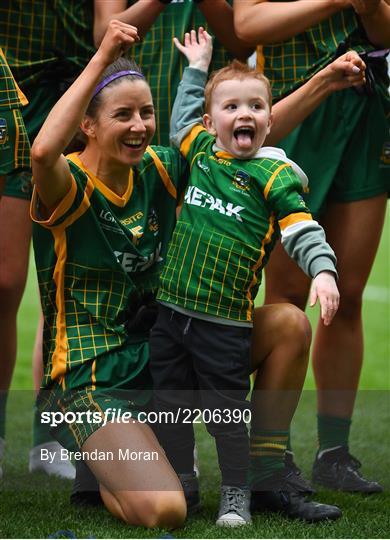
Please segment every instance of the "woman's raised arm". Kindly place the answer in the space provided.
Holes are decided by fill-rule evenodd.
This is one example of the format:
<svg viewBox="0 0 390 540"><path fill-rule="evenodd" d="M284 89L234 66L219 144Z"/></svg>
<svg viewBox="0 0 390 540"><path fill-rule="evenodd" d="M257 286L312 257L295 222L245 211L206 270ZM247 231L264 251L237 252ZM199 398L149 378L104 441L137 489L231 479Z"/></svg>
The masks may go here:
<svg viewBox="0 0 390 540"><path fill-rule="evenodd" d="M71 140L83 119L94 90L100 78L106 67L120 56L138 39L137 28L115 20L110 22L105 36L98 50L81 74L53 108L49 114L34 142L31 153L34 182L40 198L45 207L50 210L54 209L67 193L71 186L71 176L68 164L62 153Z"/></svg>

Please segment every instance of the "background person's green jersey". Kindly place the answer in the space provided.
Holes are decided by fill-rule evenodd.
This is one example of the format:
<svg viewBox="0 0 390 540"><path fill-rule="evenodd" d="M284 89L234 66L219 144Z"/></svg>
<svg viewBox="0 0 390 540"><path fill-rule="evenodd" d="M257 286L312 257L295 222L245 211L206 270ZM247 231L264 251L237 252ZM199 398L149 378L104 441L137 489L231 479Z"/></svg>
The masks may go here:
<svg viewBox="0 0 390 540"><path fill-rule="evenodd" d="M365 31L353 7L338 12L301 33L282 42L265 45L258 48L258 63L260 68L269 79L271 84L273 96L276 101L300 86L333 60L340 44L345 44L345 51L352 49L359 53L366 51L372 51L376 48L368 41ZM294 0L283 0L287 2Z"/></svg>
<svg viewBox="0 0 390 540"><path fill-rule="evenodd" d="M4 176L13 172L19 169L25 168L30 166L30 146L20 110L23 106L27 104L27 99L21 91L15 81L1 47L0 48L0 176Z"/></svg>
<svg viewBox="0 0 390 540"><path fill-rule="evenodd" d="M175 36L182 42L185 33L202 26L213 34L208 26L204 16L193 0L181 0L167 5L152 26L140 43L134 45L128 53L140 66L151 88L156 112L156 132L154 140L155 144L169 145L169 121L174 100L186 63L185 57L178 50L172 41ZM210 69L215 70L224 67L233 57L218 40L214 38L213 45L213 54ZM131 0L128 5L135 4Z"/></svg>
<svg viewBox="0 0 390 540"><path fill-rule="evenodd" d="M296 128L278 144L286 153L304 169L311 182L310 191L305 198L314 216L318 218L325 212L329 201L347 203L371 198L390 191L390 161L388 157L390 108L389 81L384 50L373 53L376 48L369 40L359 17L352 8L342 10L305 31L282 42L263 46L258 52L259 67L270 80L275 101L291 93L339 55L352 48L360 54L367 53L374 56L362 55L368 69L366 76L370 89L358 91L352 87L332 94Z"/></svg>
<svg viewBox="0 0 390 540"><path fill-rule="evenodd" d="M86 64L94 53L92 34L93 30L93 0L2 0L0 7L0 42L16 80L28 97L28 89L48 78L55 80L62 79L66 76L74 77Z"/></svg>
<svg viewBox="0 0 390 540"><path fill-rule="evenodd" d="M0 4L0 42L16 80L30 102L22 111L23 118L30 141L32 143L51 109L59 99L66 89L88 62L95 52L93 41L93 0L3 0ZM3 195L27 200L31 199L31 171L8 176Z"/></svg>
<svg viewBox="0 0 390 540"><path fill-rule="evenodd" d="M73 177L71 189L48 220L40 216L39 199L35 191L32 204L34 250L44 318L44 371L43 388L49 388L54 381L60 382L75 367L75 376L80 365L118 348L130 340L146 340L147 336L128 336L125 329L130 295L135 291L141 294L156 289L160 272L165 258L168 242L174 226L178 192L177 186L182 175L182 158L175 149L156 148L155 151L149 147L140 165L130 171L128 188L122 197L114 193L89 171L84 168L77 154L71 154L68 158Z"/></svg>

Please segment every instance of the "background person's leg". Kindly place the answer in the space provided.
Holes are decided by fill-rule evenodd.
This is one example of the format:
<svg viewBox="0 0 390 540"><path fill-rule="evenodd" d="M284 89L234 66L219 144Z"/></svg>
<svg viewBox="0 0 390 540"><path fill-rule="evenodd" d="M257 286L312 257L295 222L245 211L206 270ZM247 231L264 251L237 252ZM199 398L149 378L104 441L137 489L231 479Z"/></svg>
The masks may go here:
<svg viewBox="0 0 390 540"><path fill-rule="evenodd" d="M333 203L329 205L323 221L328 240L334 249L338 260L340 306L330 326L326 328L320 321L318 325L313 350L313 368L317 387L319 448L322 458L315 462L313 472L316 482L323 483L326 487L350 491L374 492L381 491L379 484L364 479L357 470L353 460L348 458L348 444L350 427L363 360L364 346L364 334L362 320L362 297L375 257L379 243L386 209L387 195L384 195L350 203ZM340 457L337 449L334 453L322 452L342 446Z"/></svg>
<svg viewBox="0 0 390 540"><path fill-rule="evenodd" d="M1 348L0 375L0 462L2 457L2 449L4 448L6 405L8 394L16 359L17 345L17 314L24 290L27 275L29 254L29 247L31 235L31 223L29 215L29 201L13 197L3 196L0 201L0 337Z"/></svg>

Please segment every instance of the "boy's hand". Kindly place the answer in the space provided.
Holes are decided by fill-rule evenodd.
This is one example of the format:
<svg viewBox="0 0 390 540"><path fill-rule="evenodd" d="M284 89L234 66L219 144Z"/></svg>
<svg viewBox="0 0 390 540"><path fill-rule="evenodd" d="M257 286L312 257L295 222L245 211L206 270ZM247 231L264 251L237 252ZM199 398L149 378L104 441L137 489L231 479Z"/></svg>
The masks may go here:
<svg viewBox="0 0 390 540"><path fill-rule="evenodd" d="M115 19L108 24L106 32L97 52L97 55L101 57L106 64L110 64L124 54L134 43L139 41L139 39L137 28Z"/></svg>
<svg viewBox="0 0 390 540"><path fill-rule="evenodd" d="M318 274L313 280L310 293L310 306L313 307L319 298L321 309L321 317L326 327L330 324L338 308L340 295L336 283L334 275L332 272L324 271Z"/></svg>
<svg viewBox="0 0 390 540"><path fill-rule="evenodd" d="M365 83L365 71L366 65L355 51L349 51L338 58L328 65L321 72L317 73L322 77L330 92L341 90L354 86L359 86Z"/></svg>
<svg viewBox="0 0 390 540"><path fill-rule="evenodd" d="M198 36L196 35L196 31L192 29L190 33L185 33L183 45L175 36L174 43L178 50L185 55L189 62L189 67L195 68L207 72L212 56L212 37L201 26L198 31Z"/></svg>

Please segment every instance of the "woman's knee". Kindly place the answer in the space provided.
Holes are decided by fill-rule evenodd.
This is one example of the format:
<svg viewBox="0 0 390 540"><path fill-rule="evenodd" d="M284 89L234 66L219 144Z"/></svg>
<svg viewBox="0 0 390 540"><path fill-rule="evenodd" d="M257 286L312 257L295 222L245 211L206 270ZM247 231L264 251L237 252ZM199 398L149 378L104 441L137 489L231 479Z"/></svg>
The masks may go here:
<svg viewBox="0 0 390 540"><path fill-rule="evenodd" d="M1 300L0 305L0 313L5 311L8 313L14 311L16 312L18 308L24 291L27 275L27 264L25 268L14 267L11 265L4 264L2 269L0 271L0 296Z"/></svg>
<svg viewBox="0 0 390 540"><path fill-rule="evenodd" d="M125 498L120 501L123 516L125 521L130 524L134 524L148 528L160 527L177 528L182 526L185 520L187 511L186 504L183 492L179 491L161 491L155 492L134 493L135 497L131 497L131 499Z"/></svg>
<svg viewBox="0 0 390 540"><path fill-rule="evenodd" d="M312 331L310 323L305 313L299 308L291 304L284 304L278 315L280 319L279 324L279 339L281 343L284 342L298 344L303 352L308 352L311 344Z"/></svg>
<svg viewBox="0 0 390 540"><path fill-rule="evenodd" d="M364 285L355 281L351 280L348 283L339 282L340 302L336 316L352 320L361 317Z"/></svg>

